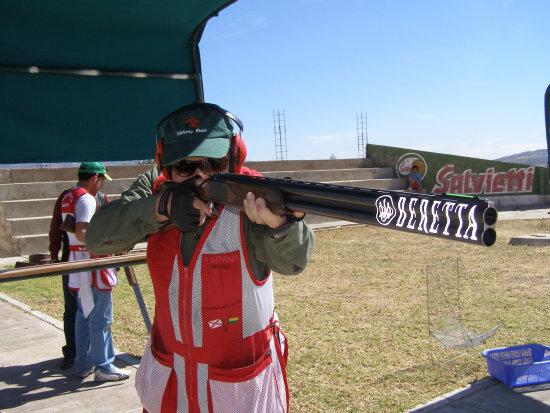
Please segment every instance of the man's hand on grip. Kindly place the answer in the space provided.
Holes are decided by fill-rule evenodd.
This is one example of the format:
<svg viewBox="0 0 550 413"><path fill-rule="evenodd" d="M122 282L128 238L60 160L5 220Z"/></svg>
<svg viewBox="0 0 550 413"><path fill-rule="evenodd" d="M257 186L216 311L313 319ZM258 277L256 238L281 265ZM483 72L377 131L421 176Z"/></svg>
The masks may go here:
<svg viewBox="0 0 550 413"><path fill-rule="evenodd" d="M179 229L184 232L189 232L195 230L205 222L206 217L212 214L212 205L204 202L197 197L194 190L196 185L195 180L190 179L167 190L171 192L168 202L168 213L171 222Z"/></svg>

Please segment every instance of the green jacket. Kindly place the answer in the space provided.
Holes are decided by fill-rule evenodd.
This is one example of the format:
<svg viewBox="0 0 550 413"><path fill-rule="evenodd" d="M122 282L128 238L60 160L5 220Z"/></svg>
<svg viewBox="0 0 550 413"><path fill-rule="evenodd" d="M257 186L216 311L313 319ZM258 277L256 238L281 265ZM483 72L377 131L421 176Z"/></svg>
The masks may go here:
<svg viewBox="0 0 550 413"><path fill-rule="evenodd" d="M160 227L155 218L155 203L157 194L153 195L153 185L159 175L159 171L157 167L139 176L134 182L131 187L122 193L120 198L104 205L94 214L86 232L86 243L88 250L95 254L110 254L128 251L137 243L145 240L147 236L158 231ZM255 278L261 280L265 278L270 270L286 275L297 274L304 270L312 254L314 245L314 234L304 221L294 223L287 235L280 238L274 238L257 233L253 228L252 223L245 214L243 221L246 247L249 253L250 265ZM189 263L200 238L207 224L195 231L182 234L182 249L184 265Z"/></svg>

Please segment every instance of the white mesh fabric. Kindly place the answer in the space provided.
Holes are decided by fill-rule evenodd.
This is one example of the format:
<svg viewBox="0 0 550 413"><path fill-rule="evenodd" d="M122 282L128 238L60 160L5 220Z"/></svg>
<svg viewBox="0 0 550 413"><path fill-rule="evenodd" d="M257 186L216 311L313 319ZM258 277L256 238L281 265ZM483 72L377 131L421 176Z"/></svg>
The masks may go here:
<svg viewBox="0 0 550 413"><path fill-rule="evenodd" d="M282 404L275 383L275 379L273 365L271 364L255 377L247 381L234 383L210 380L210 388L214 413L225 413L229 412L234 413L284 413L285 409Z"/></svg>
<svg viewBox="0 0 550 413"><path fill-rule="evenodd" d="M145 409L150 413L160 413L162 400L168 379L172 369L157 362L154 358L151 351L149 338L147 343L138 369L136 374L135 385L140 400Z"/></svg>
<svg viewBox="0 0 550 413"><path fill-rule="evenodd" d="M281 362L276 351L275 340L279 339L278 336L283 341L282 346L286 345L284 336L282 334L278 335L274 335L270 342L270 347L273 361L273 365L274 375L282 405L286 411L287 404L286 383L284 378L282 369Z"/></svg>
<svg viewBox="0 0 550 413"><path fill-rule="evenodd" d="M191 322L193 337L193 345L196 347L202 347L203 343L202 318L202 282L201 278L202 260L200 254L193 272L192 289L192 300L191 305L192 309L191 318Z"/></svg>
<svg viewBox="0 0 550 413"><path fill-rule="evenodd" d="M274 310L274 301L272 285L272 276L269 277L262 286L256 285L246 271L243 275L243 337L247 337L265 329L269 324L272 315Z"/></svg>
<svg viewBox="0 0 550 413"><path fill-rule="evenodd" d="M174 371L176 372L178 384L177 389L177 413L187 413L189 408L188 399L186 391L186 378L185 363L185 359L174 352Z"/></svg>
<svg viewBox="0 0 550 413"><path fill-rule="evenodd" d="M209 409L208 408L208 365L199 363L197 366L197 394L200 412L208 413Z"/></svg>
<svg viewBox="0 0 550 413"><path fill-rule="evenodd" d="M171 316L176 340L182 343L182 338L180 329L179 316L180 311L179 304L179 276L180 278L178 263L178 259L177 254L174 259L171 282L170 280L168 295L169 293L169 303Z"/></svg>

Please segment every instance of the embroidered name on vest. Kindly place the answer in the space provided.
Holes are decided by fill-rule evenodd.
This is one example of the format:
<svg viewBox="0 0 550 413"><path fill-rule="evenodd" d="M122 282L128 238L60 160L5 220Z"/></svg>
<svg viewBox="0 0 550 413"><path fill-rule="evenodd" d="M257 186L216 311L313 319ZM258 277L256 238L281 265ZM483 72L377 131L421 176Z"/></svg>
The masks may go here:
<svg viewBox="0 0 550 413"><path fill-rule="evenodd" d="M240 258L239 254L230 254L216 255L205 254L203 257L203 263L207 265L225 265L234 263L239 262Z"/></svg>

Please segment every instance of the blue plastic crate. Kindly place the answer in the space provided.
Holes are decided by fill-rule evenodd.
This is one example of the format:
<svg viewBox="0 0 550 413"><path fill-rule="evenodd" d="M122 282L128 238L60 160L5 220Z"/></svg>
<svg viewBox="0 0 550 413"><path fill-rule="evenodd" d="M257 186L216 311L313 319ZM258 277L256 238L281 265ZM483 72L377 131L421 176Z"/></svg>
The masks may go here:
<svg viewBox="0 0 550 413"><path fill-rule="evenodd" d="M492 349L483 351L482 354L486 358L489 374L493 377L512 387L531 385L550 382L550 347L538 344L529 344L518 346Z"/></svg>

